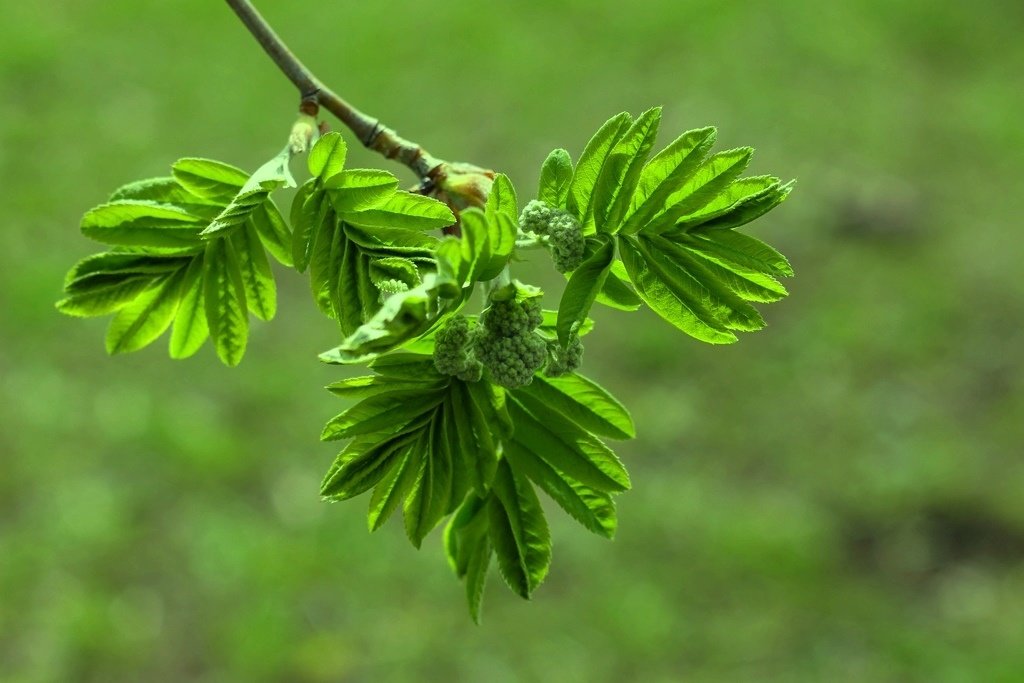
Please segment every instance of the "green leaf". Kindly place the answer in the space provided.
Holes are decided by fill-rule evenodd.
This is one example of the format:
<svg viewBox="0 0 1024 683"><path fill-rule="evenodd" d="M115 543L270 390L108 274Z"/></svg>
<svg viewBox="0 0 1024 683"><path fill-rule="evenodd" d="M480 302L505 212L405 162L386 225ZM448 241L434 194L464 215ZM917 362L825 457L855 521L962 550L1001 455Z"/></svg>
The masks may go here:
<svg viewBox="0 0 1024 683"><path fill-rule="evenodd" d="M683 230L691 230L709 221L734 211L749 202L772 192L782 186L779 179L772 176L755 176L737 179L713 199L698 210L691 214L681 217L672 230L673 233Z"/></svg>
<svg viewBox="0 0 1024 683"><path fill-rule="evenodd" d="M330 384L326 388L336 396L350 400L359 400L387 392L398 391L413 391L429 389L440 389L442 380L439 376L435 381L401 380L379 375L369 375L349 378Z"/></svg>
<svg viewBox="0 0 1024 683"><path fill-rule="evenodd" d="M580 266L571 275L562 295L559 305L557 327L558 339L563 346L567 345L575 327L579 326L586 318L594 301L604 284L615 255L615 244L614 239L602 236L588 240L592 252Z"/></svg>
<svg viewBox="0 0 1024 683"><path fill-rule="evenodd" d="M308 154L307 163L310 174L323 180L328 179L342 171L347 156L347 145L339 132L329 132L320 137Z"/></svg>
<svg viewBox="0 0 1024 683"><path fill-rule="evenodd" d="M375 372L390 379L399 380L419 381L423 382L444 379L436 370L432 357L427 355L404 353L399 352L376 358L368 366Z"/></svg>
<svg viewBox="0 0 1024 683"><path fill-rule="evenodd" d="M542 489L565 511L587 529L609 539L614 537L617 523L614 503L609 494L600 492L585 486L560 472L546 461L528 448L514 441L507 444L504 452L514 470L525 475Z"/></svg>
<svg viewBox="0 0 1024 683"><path fill-rule="evenodd" d="M398 190L398 179L392 173L375 169L350 169L339 172L322 184L337 212L341 213L355 213L377 207L387 202Z"/></svg>
<svg viewBox="0 0 1024 683"><path fill-rule="evenodd" d="M481 280L484 269L491 269L491 256L490 229L483 212L478 209L469 209L461 213L460 220L461 229L460 248L460 259L457 277L458 281L463 283Z"/></svg>
<svg viewBox="0 0 1024 683"><path fill-rule="evenodd" d="M70 270L65 279L65 291L68 296L57 303L58 310L65 314L82 317L90 317L111 313L133 300L157 278L188 267L189 258L110 252L104 252L83 259Z"/></svg>
<svg viewBox="0 0 1024 683"><path fill-rule="evenodd" d="M546 576L551 560L551 542L549 530L539 501L531 484L524 477L516 476L506 460L499 463L494 482L493 492L488 504L489 530L501 574L511 589L527 600Z"/></svg>
<svg viewBox="0 0 1024 683"><path fill-rule="evenodd" d="M594 228L594 198L596 185L607 157L632 123L632 118L629 113L623 112L609 120L604 124L587 144L575 168L567 202L567 210L579 219L583 226L585 232L592 232Z"/></svg>
<svg viewBox="0 0 1024 683"><path fill-rule="evenodd" d="M68 293L80 293L125 277L166 275L187 266L190 260L188 257L152 255L124 252L108 251L87 257L78 262L66 275L64 285Z"/></svg>
<svg viewBox="0 0 1024 683"><path fill-rule="evenodd" d="M262 320L270 321L276 313L276 289L272 272L257 233L249 224L229 235L236 254L245 290L246 305L249 311Z"/></svg>
<svg viewBox="0 0 1024 683"><path fill-rule="evenodd" d="M594 301L615 309L627 311L635 311L642 305L642 301L628 281L628 275L621 261L614 260L602 288Z"/></svg>
<svg viewBox="0 0 1024 683"><path fill-rule="evenodd" d="M765 322L757 311L729 286L740 288L744 295L754 290L744 287L750 283L739 278L732 278L729 271L714 264L699 259L691 252L657 235L649 240L650 248L649 253L656 253L666 265L666 270L673 273L676 282L702 299L703 306L712 313L720 324L731 330L742 331L754 331L764 328Z"/></svg>
<svg viewBox="0 0 1024 683"><path fill-rule="evenodd" d="M562 209L566 208L573 176L573 165L571 157L565 149L556 149L549 154L542 167L541 171L537 198L552 206Z"/></svg>
<svg viewBox="0 0 1024 683"><path fill-rule="evenodd" d="M444 540L446 552L450 563L457 576L465 581L467 598L471 616L477 624L480 620L480 611L485 582L493 551L488 532L489 522L487 499L471 495L458 509L445 529Z"/></svg>
<svg viewBox="0 0 1024 683"><path fill-rule="evenodd" d="M192 194L205 199L229 202L249 178L248 174L234 166L214 160L199 158L183 158L172 164L172 174L176 182Z"/></svg>
<svg viewBox="0 0 1024 683"><path fill-rule="evenodd" d="M271 192L284 187L295 187L295 182L289 169L290 149L286 147L280 154L263 165L255 171L223 210L202 232L203 237L210 238L232 230L249 219L255 211L267 201Z"/></svg>
<svg viewBox="0 0 1024 683"><path fill-rule="evenodd" d="M182 294L169 343L169 356L174 359L183 359L194 355L209 337L209 331L205 309L203 279L203 255L198 255L192 262L185 274L181 287Z"/></svg>
<svg viewBox="0 0 1024 683"><path fill-rule="evenodd" d="M129 183L119 188L112 193L108 201L113 202L121 200L140 200L175 205L191 214L208 220L213 218L220 213L225 202L204 198L193 194L179 184L174 177L163 177L142 180Z"/></svg>
<svg viewBox="0 0 1024 683"><path fill-rule="evenodd" d="M256 231L263 246L278 262L287 267L293 267L292 248L292 236L287 224L273 200L268 198L264 203L253 210L248 222Z"/></svg>
<svg viewBox="0 0 1024 683"><path fill-rule="evenodd" d="M717 131L713 126L686 132L653 158L642 170L626 219L620 230L624 234L633 234L640 230L656 216L663 212L670 197L691 178L697 170L716 139Z"/></svg>
<svg viewBox="0 0 1024 683"><path fill-rule="evenodd" d="M742 226L760 217L783 202L791 192L795 185L795 180L788 183L775 185L759 194L737 203L726 212L707 221L699 227L703 230L727 230Z"/></svg>
<svg viewBox="0 0 1024 683"><path fill-rule="evenodd" d="M336 288L344 253L343 248L346 237L340 225L335 220L325 220L318 225L313 236L313 246L309 260L310 284L314 299L321 312L332 318L337 317L332 301L334 288Z"/></svg>
<svg viewBox="0 0 1024 683"><path fill-rule="evenodd" d="M402 456L415 436L400 436L371 445L361 440L353 441L338 457L335 466L330 469L321 485L321 496L332 501L342 501L364 493L375 486L402 460Z"/></svg>
<svg viewBox="0 0 1024 683"><path fill-rule="evenodd" d="M420 464L417 450L413 444L409 444L399 451L396 458L397 462L375 486L370 500L368 516L368 526L371 532L376 531L386 522L408 494L415 482L420 469Z"/></svg>
<svg viewBox="0 0 1024 683"><path fill-rule="evenodd" d="M497 277L505 267L514 249L518 228L518 201L514 187L508 177L503 174L496 174L485 208L485 213L488 229L488 247L490 254L487 261L473 277L477 280L488 280Z"/></svg>
<svg viewBox="0 0 1024 683"><path fill-rule="evenodd" d="M555 468L585 485L603 492L621 492L630 488L629 476L622 464L612 451L598 439L575 424L528 394L518 394L509 404L509 409L515 425L514 440L536 453Z"/></svg>
<svg viewBox="0 0 1024 683"><path fill-rule="evenodd" d="M438 243L438 238L422 232L399 228L385 228L365 229L346 223L342 223L345 238L357 244L361 250L371 253L376 256L402 256L408 258L420 257L429 259Z"/></svg>
<svg viewBox="0 0 1024 683"><path fill-rule="evenodd" d="M456 454L455 461L469 473L470 482L479 495L486 495L494 476L498 459L497 450L486 415L473 400L465 384L453 382L449 396L451 419L449 425L452 432L450 438Z"/></svg>
<svg viewBox="0 0 1024 683"><path fill-rule="evenodd" d="M340 440L381 431L395 425L404 425L432 410L444 400L445 395L443 390L427 390L417 389L409 391L392 391L367 398L337 415L328 422L321 435L321 440L326 441Z"/></svg>
<svg viewBox="0 0 1024 683"><path fill-rule="evenodd" d="M382 257L370 260L369 279L374 285L385 280L399 280L412 288L422 283L422 278L414 262L406 258L400 257Z"/></svg>
<svg viewBox="0 0 1024 683"><path fill-rule="evenodd" d="M594 190L593 210L596 227L599 232L614 233L618 228L628 208L642 170L656 138L661 116L661 107L645 111L622 136L612 149L606 159Z"/></svg>
<svg viewBox="0 0 1024 683"><path fill-rule="evenodd" d="M636 437L635 427L627 409L600 385L578 374L573 373L559 377L536 376L531 384L514 391L512 395L527 394L540 403L558 412L585 430L598 435L616 439L631 439Z"/></svg>
<svg viewBox="0 0 1024 683"><path fill-rule="evenodd" d="M699 340L715 344L725 344L737 341L737 337L722 324L711 309L710 293L704 288L671 264L652 255L652 251L644 246L644 241L627 237L620 242L620 253L630 278L640 296L654 312L682 331Z"/></svg>
<svg viewBox="0 0 1024 683"><path fill-rule="evenodd" d="M141 200L118 200L90 209L83 217L80 228L84 236L99 242L115 246L169 248L198 248L201 243L199 236L203 220L176 206Z"/></svg>
<svg viewBox="0 0 1024 683"><path fill-rule="evenodd" d="M112 320L108 328L106 338L106 349L109 354L127 353L141 349L154 341L170 326L178 307L182 277L182 270L154 281L149 288L127 305L121 308Z"/></svg>
<svg viewBox="0 0 1024 683"><path fill-rule="evenodd" d="M474 382L465 384L477 412L473 413L475 424L474 428L477 434L492 432L506 438L512 435L513 429L513 422L508 410L505 390L488 382Z"/></svg>
<svg viewBox="0 0 1024 683"><path fill-rule="evenodd" d="M440 413L436 413L424 435L424 442L421 447L425 455L422 459L420 474L404 504L403 509L407 536L416 548L420 547L423 539L438 524L448 511L452 484L452 456L447 440L447 431L441 420Z"/></svg>
<svg viewBox="0 0 1024 683"><path fill-rule="evenodd" d="M717 230L706 232L698 232L688 235L685 243L705 256L725 265L739 273L741 269L776 277L793 277L793 270L787 259L780 253L768 245L750 236L730 230Z"/></svg>
<svg viewBox="0 0 1024 683"><path fill-rule="evenodd" d="M219 358L228 366L236 366L244 356L248 335L248 321L245 288L236 254L230 242L222 238L208 241L204 261L204 303L209 331Z"/></svg>
<svg viewBox="0 0 1024 683"><path fill-rule="evenodd" d="M368 229L389 228L401 228L407 230L422 231L438 229L452 225L456 220L450 209L443 203L429 197L403 191L396 191L382 202L370 208L356 211L339 211L345 221L359 227Z"/></svg>
<svg viewBox="0 0 1024 683"><path fill-rule="evenodd" d="M154 279L161 276L141 275L127 275L121 277L107 278L97 282L91 287L85 288L58 301L55 306L60 312L70 316L81 317L94 317L112 313L133 301L153 283Z"/></svg>
<svg viewBox="0 0 1024 683"><path fill-rule="evenodd" d="M326 201L324 192L317 188L316 181L311 179L301 186L293 199L290 214L292 229L292 263L298 272L304 272L308 268L313 249L314 240L318 227L326 221L329 205Z"/></svg>
<svg viewBox="0 0 1024 683"><path fill-rule="evenodd" d="M449 298L453 293L458 295L461 291L452 280L440 277L438 273L427 273L419 286L390 296L373 317L348 336L341 345L320 355L322 362L341 364L361 363L398 348L415 338L429 331L433 326L441 321L447 312L457 310L463 301Z"/></svg>
<svg viewBox="0 0 1024 683"><path fill-rule="evenodd" d="M726 189L748 167L753 151L750 147L746 147L718 153L709 157L689 180L668 198L666 209L653 217L651 221L640 229L643 234L657 234L674 228L676 221L702 208Z"/></svg>
<svg viewBox="0 0 1024 683"><path fill-rule="evenodd" d="M675 241L677 248L685 249L687 254L698 263L705 276L723 285L743 299L749 301L768 303L780 300L788 294L787 290L776 280L774 274L765 273L765 266L757 257L746 253L729 254L715 238L717 234L705 239L696 235L686 235Z"/></svg>

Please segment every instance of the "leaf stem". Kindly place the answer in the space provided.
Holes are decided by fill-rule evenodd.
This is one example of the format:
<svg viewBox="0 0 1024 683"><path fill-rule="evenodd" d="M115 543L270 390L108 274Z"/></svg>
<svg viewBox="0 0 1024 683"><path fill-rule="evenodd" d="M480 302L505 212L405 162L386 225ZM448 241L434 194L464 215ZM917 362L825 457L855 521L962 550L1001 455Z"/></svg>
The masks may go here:
<svg viewBox="0 0 1024 683"><path fill-rule="evenodd" d="M252 4L249 0L225 0L230 7L272 60L299 91L303 102L303 111L315 115L317 108L321 106L329 111L351 130L366 147L379 153L387 158L396 160L409 168L422 180L435 179L442 173L446 163L428 153L419 144L402 138L392 129L354 107L319 80L292 52Z"/></svg>

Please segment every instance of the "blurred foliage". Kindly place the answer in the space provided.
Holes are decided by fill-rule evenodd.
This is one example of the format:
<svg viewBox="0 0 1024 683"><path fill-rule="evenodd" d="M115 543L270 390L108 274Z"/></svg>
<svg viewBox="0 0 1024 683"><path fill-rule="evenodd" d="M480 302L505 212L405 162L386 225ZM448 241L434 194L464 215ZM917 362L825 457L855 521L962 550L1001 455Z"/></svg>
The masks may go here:
<svg viewBox="0 0 1024 683"><path fill-rule="evenodd" d="M596 125L617 111L665 104L667 131L717 124L723 146L752 140L759 150L752 171L772 170L801 180L793 200L753 229L793 258L792 298L766 312L772 327L729 348L709 348L671 332L653 316L600 311L586 367L634 409L641 437L621 448L636 489L620 499L621 531L610 545L555 519L556 568L531 604L492 589L482 627L472 626L435 536L412 554L397 524L369 537L360 510L317 501L318 478L334 454L316 435L339 406L321 387L339 376L314 356L337 342L334 327L311 308L301 278L282 278L281 315L256 331L241 369L220 368L209 348L187 363L170 362L160 347L112 360L102 353L103 322L63 319L53 308L65 269L91 247L76 231L80 214L125 180L159 174L178 156L201 153L251 169L283 143L297 103L295 94L221 3L193 0L129 3L47 0L6 4L0 32L0 180L4 189L0 308L0 681L660 681L1019 681L1024 667L1024 325L1024 282L1019 275L1024 93L1024 5L996 0L961 3L781 0L770 3L581 0L507 3L261 3L272 22L312 67L347 97L442 156L498 167L527 188L551 147L579 150ZM353 165L376 163L365 150L353 150Z"/></svg>

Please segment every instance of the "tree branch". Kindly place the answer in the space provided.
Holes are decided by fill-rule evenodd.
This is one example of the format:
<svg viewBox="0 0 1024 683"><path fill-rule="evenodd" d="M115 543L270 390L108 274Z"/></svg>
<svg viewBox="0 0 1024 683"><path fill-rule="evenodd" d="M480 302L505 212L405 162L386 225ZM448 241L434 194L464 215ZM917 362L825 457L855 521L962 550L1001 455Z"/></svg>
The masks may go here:
<svg viewBox="0 0 1024 683"><path fill-rule="evenodd" d="M321 82L290 50L259 13L249 0L225 0L249 31L288 79L295 85L303 99L304 108L311 104L314 114L317 106L321 106L333 114L349 128L366 147L407 166L422 180L434 180L441 171L444 162L430 155L418 144L402 138L394 131L351 105Z"/></svg>

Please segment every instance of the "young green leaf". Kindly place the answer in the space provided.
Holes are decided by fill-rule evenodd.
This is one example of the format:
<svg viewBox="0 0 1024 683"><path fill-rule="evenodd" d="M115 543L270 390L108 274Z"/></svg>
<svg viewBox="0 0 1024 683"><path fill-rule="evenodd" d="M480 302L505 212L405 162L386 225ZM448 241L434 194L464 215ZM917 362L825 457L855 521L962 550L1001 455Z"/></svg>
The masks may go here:
<svg viewBox="0 0 1024 683"><path fill-rule="evenodd" d="M83 235L98 242L114 246L166 248L197 248L202 244L199 235L204 224L203 220L176 206L149 201L135 200L117 200L91 209L82 217L81 228Z"/></svg>
<svg viewBox="0 0 1024 683"><path fill-rule="evenodd" d="M592 232L594 228L594 204L595 188L607 157L632 123L632 118L628 113L623 112L609 120L604 124L587 144L575 168L567 201L567 210L583 224L584 232Z"/></svg>
<svg viewBox="0 0 1024 683"><path fill-rule="evenodd" d="M599 384L578 374L572 373L558 377L537 376L531 384L514 391L513 395L527 394L540 403L558 412L585 430L598 435L616 439L631 439L636 437L634 424L628 410Z"/></svg>
<svg viewBox="0 0 1024 683"><path fill-rule="evenodd" d="M443 422L443 413L435 413L428 429L424 431L423 442L419 447L423 456L419 475L403 507L406 532L408 537L415 547L419 548L426 535L438 524L448 511L452 484L452 457L447 438L447 431Z"/></svg>
<svg viewBox="0 0 1024 683"><path fill-rule="evenodd" d="M181 287L182 294L169 343L169 356L174 359L183 359L194 355L210 336L205 309L203 278L203 255L198 255L192 262L185 274Z"/></svg>
<svg viewBox="0 0 1024 683"><path fill-rule="evenodd" d="M311 175L322 180L326 180L341 172L344 166L347 154L347 146L340 133L331 131L320 137L308 153L307 162L308 169Z"/></svg>
<svg viewBox="0 0 1024 683"><path fill-rule="evenodd" d="M261 320L270 321L276 313L276 289L272 272L261 242L254 228L250 225L246 225L229 236L238 259L241 276L244 285L248 310Z"/></svg>
<svg viewBox="0 0 1024 683"><path fill-rule="evenodd" d="M271 254L278 262L287 267L293 267L292 250L292 234L278 208L271 198L255 208L251 214L248 224L254 228L267 252Z"/></svg>
<svg viewBox="0 0 1024 683"><path fill-rule="evenodd" d="M446 553L450 563L458 578L465 580L467 600L471 616L476 623L480 623L480 612L486 577L493 554L493 548L489 536L488 500L483 497L469 496L452 517L445 530L444 539Z"/></svg>
<svg viewBox="0 0 1024 683"><path fill-rule="evenodd" d="M720 322L713 311L708 308L709 292L672 265L659 258L642 240L627 238L620 241L620 253L630 278L638 294L653 311L680 330L699 340L714 344L727 344L737 342L737 337Z"/></svg>
<svg viewBox="0 0 1024 683"><path fill-rule="evenodd" d="M612 149L606 159L594 189L593 204L594 219L598 231L612 233L617 231L630 203L642 170L656 138L661 116L661 108L655 108L643 113L622 136Z"/></svg>
<svg viewBox="0 0 1024 683"><path fill-rule="evenodd" d="M397 462L377 484L374 488L369 505L368 518L368 526L371 532L376 531L385 523L406 497L412 488L420 471L419 451L411 444L404 447L397 455Z"/></svg>
<svg viewBox="0 0 1024 683"><path fill-rule="evenodd" d="M491 497L488 503L489 533L497 556L500 573L510 588L526 600L546 576L551 560L551 543L549 530L540 503L532 486L525 477L516 475L504 459L498 465Z"/></svg>
<svg viewBox="0 0 1024 683"><path fill-rule="evenodd" d="M361 440L354 441L339 456L337 465L330 470L321 485L321 496L332 501L340 501L355 497L373 488L402 460L402 456L414 437L401 436L395 439L390 439L369 446Z"/></svg>
<svg viewBox="0 0 1024 683"><path fill-rule="evenodd" d="M497 277L505 267L514 249L518 228L518 202L515 190L509 178L502 174L497 174L494 179L491 191L485 209L485 215L489 234L488 239L489 259L473 277L478 280L489 280Z"/></svg>
<svg viewBox="0 0 1024 683"><path fill-rule="evenodd" d="M172 164L172 174L175 181L194 196L223 203L229 202L245 184L250 176L239 168L214 160L199 158L183 158Z"/></svg>
<svg viewBox="0 0 1024 683"><path fill-rule="evenodd" d="M608 272L607 277L601 290L596 297L595 301L609 307L626 311L636 311L643 303L628 280L628 276L621 261L615 260Z"/></svg>
<svg viewBox="0 0 1024 683"><path fill-rule="evenodd" d="M336 210L340 213L356 213L382 205L398 192L398 179L392 173L375 169L348 169L336 174L322 184Z"/></svg>
<svg viewBox="0 0 1024 683"><path fill-rule="evenodd" d="M663 211L670 197L689 180L699 167L716 139L717 131L713 126L686 132L658 154L643 168L624 223L620 231L624 234L634 234Z"/></svg>
<svg viewBox="0 0 1024 683"><path fill-rule="evenodd" d="M587 487L562 473L533 451L516 441L507 443L504 453L515 471L520 472L526 476L538 486L565 511L587 529L606 538L613 538L617 524L615 507L610 495Z"/></svg>
<svg viewBox="0 0 1024 683"><path fill-rule="evenodd" d="M753 151L750 147L746 147L718 153L708 158L690 179L668 198L665 210L655 214L649 223L639 229L645 234L657 234L674 228L676 222L682 217L698 211L726 189L748 167Z"/></svg>
<svg viewBox="0 0 1024 683"><path fill-rule="evenodd" d="M249 220L255 211L269 200L270 193L283 187L295 187L295 182L289 169L290 149L286 148L281 153L256 170L247 180L223 210L201 233L204 238L210 238L230 231Z"/></svg>
<svg viewBox="0 0 1024 683"><path fill-rule="evenodd" d="M204 303L209 331L219 358L228 366L235 366L242 360L248 340L248 321L245 288L237 257L230 241L222 239L215 239L208 242L204 259Z"/></svg>
<svg viewBox="0 0 1024 683"><path fill-rule="evenodd" d="M109 354L125 353L141 349L154 341L170 326L178 306L183 272L179 271L158 279L144 292L133 301L119 310L109 325L106 338L106 349Z"/></svg>
<svg viewBox="0 0 1024 683"><path fill-rule="evenodd" d="M407 391L391 391L365 399L331 419L325 427L321 435L321 440L326 441L340 440L385 430L394 425L400 425L408 423L431 411L445 399L444 389L430 390L414 389Z"/></svg>
<svg viewBox="0 0 1024 683"><path fill-rule="evenodd" d="M494 476L498 460L497 449L486 416L473 400L464 383L453 383L449 396L450 432L449 438L454 448L456 466L468 471L470 482L479 495L483 496L488 491Z"/></svg>
<svg viewBox="0 0 1024 683"><path fill-rule="evenodd" d="M594 436L528 394L517 394L508 406L515 425L514 440L536 453L560 471L589 487L608 493L619 492L630 489L630 480L625 468L612 451Z"/></svg>
<svg viewBox="0 0 1024 683"><path fill-rule="evenodd" d="M573 176L573 163L568 151L561 149L555 149L547 158L542 167L539 182L538 199L554 207L566 209Z"/></svg>
<svg viewBox="0 0 1024 683"><path fill-rule="evenodd" d="M450 209L443 203L426 196L402 191L395 191L382 201L369 208L343 211L338 209L338 202L335 206L346 222L365 229L394 228L416 231L424 231L444 228L455 223L455 218Z"/></svg>
<svg viewBox="0 0 1024 683"><path fill-rule="evenodd" d="M602 236L589 240L592 251L583 264L572 273L564 291L559 305L557 327L558 339L563 346L567 345L573 332L586 318L595 299L601 290L615 256L615 239Z"/></svg>

